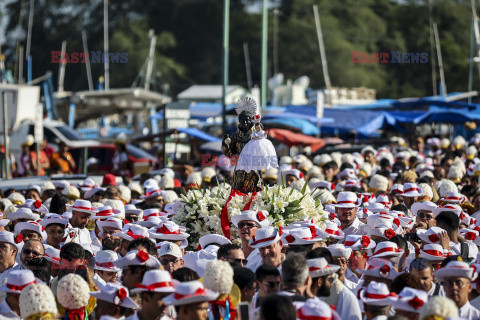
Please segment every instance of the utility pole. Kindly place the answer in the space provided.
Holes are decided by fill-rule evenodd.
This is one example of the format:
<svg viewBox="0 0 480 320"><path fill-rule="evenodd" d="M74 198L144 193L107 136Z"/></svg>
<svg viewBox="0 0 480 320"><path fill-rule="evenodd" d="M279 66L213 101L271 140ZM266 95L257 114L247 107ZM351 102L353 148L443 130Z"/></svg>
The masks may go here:
<svg viewBox="0 0 480 320"><path fill-rule="evenodd" d="M314 4L313 8L316 26L317 35L318 39L322 65L323 74L326 87L329 91L330 93L331 85L330 78L329 76L327 63L324 45L323 39L323 35L320 22L320 17L318 11L318 6Z"/></svg>
<svg viewBox="0 0 480 320"><path fill-rule="evenodd" d="M58 92L63 92L64 90L64 86L65 70L67 61L66 56L66 47L67 43L66 41L62 41L61 56L61 61L59 70L58 87Z"/></svg>
<svg viewBox="0 0 480 320"><path fill-rule="evenodd" d="M26 53L25 57L27 61L27 71L28 69L27 76L27 80L29 83L32 79L32 57L30 53L31 45L31 38L33 22L34 10L34 0L30 0L29 15L28 27L27 40Z"/></svg>
<svg viewBox="0 0 480 320"><path fill-rule="evenodd" d="M435 23L433 24L434 28L434 33L436 45L438 59L440 72L441 86L441 92L440 92L442 96L446 96L447 92L445 81L443 64L439 39L437 24Z"/></svg>
<svg viewBox="0 0 480 320"><path fill-rule="evenodd" d="M261 107L265 107L267 103L267 76L268 54L268 0L263 0L262 24L262 44L261 67Z"/></svg>
<svg viewBox="0 0 480 320"><path fill-rule="evenodd" d="M108 26L108 0L104 0L104 59L105 57L104 66L104 73L105 87L105 91L109 91L109 55L108 57L109 47Z"/></svg>
<svg viewBox="0 0 480 320"><path fill-rule="evenodd" d="M223 134L225 135L227 131L226 110L226 100L227 88L229 80L229 41L230 7L230 0L224 0L224 8L223 31L223 47L222 51L223 53L222 58L223 62L222 75L222 124Z"/></svg>
<svg viewBox="0 0 480 320"><path fill-rule="evenodd" d="M278 74L279 72L278 50L278 30L279 26L278 21L279 10L278 9L274 9L274 17L273 26L274 30L273 37L273 59L274 75Z"/></svg>
<svg viewBox="0 0 480 320"><path fill-rule="evenodd" d="M24 0L21 0L20 7L19 18L17 28L17 35L16 52L16 56L14 72L14 83L20 83L20 74L19 70L22 58L20 57L21 53L23 56L23 50L21 47L21 33L23 18L24 4Z"/></svg>
<svg viewBox="0 0 480 320"><path fill-rule="evenodd" d="M433 15L432 0L428 0L429 10L429 20L430 42L430 53L431 59L432 77L432 81L433 95L437 95L438 94L437 83L436 64L435 51L434 46L435 48L435 43L433 31Z"/></svg>
<svg viewBox="0 0 480 320"><path fill-rule="evenodd" d="M82 32L82 38L84 53L86 54L85 58L86 62L87 80L88 80L89 91L93 91L93 84L91 71L91 67L90 63L88 47L86 33L84 29Z"/></svg>
<svg viewBox="0 0 480 320"><path fill-rule="evenodd" d="M251 67L249 55L249 49L248 44L249 43L245 42L243 44L245 63L246 71L247 85L249 90L251 90L253 86L252 83Z"/></svg>

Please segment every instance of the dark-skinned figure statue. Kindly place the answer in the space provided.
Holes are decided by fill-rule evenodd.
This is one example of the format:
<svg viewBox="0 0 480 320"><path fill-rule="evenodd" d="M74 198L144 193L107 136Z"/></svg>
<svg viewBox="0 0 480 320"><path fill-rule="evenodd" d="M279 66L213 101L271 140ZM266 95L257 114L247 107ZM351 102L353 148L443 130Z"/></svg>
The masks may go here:
<svg viewBox="0 0 480 320"><path fill-rule="evenodd" d="M222 151L227 157L239 156L243 148L250 140L254 125L254 121L251 118L257 114L257 106L255 100L248 98L243 98L238 101L235 108L239 119L238 129L231 137L227 135L222 141ZM236 170L234 174L234 179L232 188L246 194L256 191L261 191L263 184L263 182L258 173L254 171L247 172L243 170Z"/></svg>

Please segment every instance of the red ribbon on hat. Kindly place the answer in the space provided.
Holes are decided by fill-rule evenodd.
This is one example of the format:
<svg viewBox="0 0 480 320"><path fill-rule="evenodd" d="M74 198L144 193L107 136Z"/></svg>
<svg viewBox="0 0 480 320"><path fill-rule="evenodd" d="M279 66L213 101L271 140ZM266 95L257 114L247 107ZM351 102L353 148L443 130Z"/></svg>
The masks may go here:
<svg viewBox="0 0 480 320"><path fill-rule="evenodd" d="M135 287L148 290L149 291L154 291L154 289L160 288L173 287L172 282L168 281L164 282L161 282L155 283L148 285L138 284L134 284Z"/></svg>
<svg viewBox="0 0 480 320"><path fill-rule="evenodd" d="M98 216L107 216L111 214L115 214L114 210L112 209L109 209L101 211L95 214Z"/></svg>
<svg viewBox="0 0 480 320"><path fill-rule="evenodd" d="M357 241L345 241L344 244L346 246L350 246L354 245Z"/></svg>
<svg viewBox="0 0 480 320"><path fill-rule="evenodd" d="M251 199L245 204L245 205L243 209L243 211L248 210L250 210L251 205L254 199L257 194L257 192L255 191L253 192L252 193Z"/></svg>
<svg viewBox="0 0 480 320"><path fill-rule="evenodd" d="M28 283L27 283L23 285L15 285L7 283L6 285L7 287L8 288L14 291L21 291L27 286L31 284L35 284L36 282L36 280L33 281Z"/></svg>
<svg viewBox="0 0 480 320"><path fill-rule="evenodd" d="M131 229L129 229L126 234L134 239L145 238L145 236L141 235L135 235Z"/></svg>
<svg viewBox="0 0 480 320"><path fill-rule="evenodd" d="M145 251L142 250L138 251L138 252L136 256L138 260L142 263L148 260L149 260L149 254Z"/></svg>
<svg viewBox="0 0 480 320"><path fill-rule="evenodd" d="M156 231L157 233L166 234L178 235L181 234L180 228L175 231L170 231L166 225L164 223L162 226L156 229Z"/></svg>
<svg viewBox="0 0 480 320"><path fill-rule="evenodd" d="M377 294L366 292L365 295L366 298L375 299L381 299L389 297L395 297L396 295L395 291L388 294Z"/></svg>
<svg viewBox="0 0 480 320"><path fill-rule="evenodd" d="M262 211L258 211L257 214L257 218L259 222L261 222L265 220L266 218L266 217Z"/></svg>
<svg viewBox="0 0 480 320"><path fill-rule="evenodd" d="M332 220L332 222L335 218L335 213L331 212L330 213L330 220Z"/></svg>
<svg viewBox="0 0 480 320"><path fill-rule="evenodd" d="M473 232L469 232L465 233L465 238L468 240L472 240L472 241L476 239L477 237L477 235Z"/></svg>
<svg viewBox="0 0 480 320"><path fill-rule="evenodd" d="M318 316L310 315L305 315L302 311L301 309L300 309L297 314L297 318L301 320L329 320L333 319L333 316L327 317Z"/></svg>
<svg viewBox="0 0 480 320"><path fill-rule="evenodd" d="M118 305L122 303L127 296L128 294L125 288L120 288L116 293L116 295L114 299L115 305Z"/></svg>
<svg viewBox="0 0 480 320"><path fill-rule="evenodd" d="M115 268L115 266L113 262L97 263L96 261L95 266L105 268Z"/></svg>
<svg viewBox="0 0 480 320"><path fill-rule="evenodd" d="M17 244L23 241L23 237L22 234L18 233L16 235L15 233L14 242Z"/></svg>
<svg viewBox="0 0 480 320"><path fill-rule="evenodd" d="M36 200L34 203L34 207L37 209L38 209L42 206L42 202L40 200Z"/></svg>
<svg viewBox="0 0 480 320"><path fill-rule="evenodd" d="M439 240L439 238L437 234L432 234L428 236L428 239L432 242L438 242Z"/></svg>
<svg viewBox="0 0 480 320"><path fill-rule="evenodd" d="M405 193L413 191L417 191L420 189L416 188L411 188L404 190L404 194Z"/></svg>
<svg viewBox="0 0 480 320"><path fill-rule="evenodd" d="M245 196L246 194L234 189L232 189L232 190L223 208L222 207L221 218L221 225L222 231L224 235L227 239L230 239L230 229L228 211L228 204L233 197L238 196Z"/></svg>
<svg viewBox="0 0 480 320"><path fill-rule="evenodd" d="M373 255L374 256L381 253L388 252L398 253L399 251L399 249L398 248L390 247L385 247L387 248L383 248L375 252Z"/></svg>
<svg viewBox="0 0 480 320"><path fill-rule="evenodd" d="M327 232L329 234L333 235L337 235L337 236L339 235L339 231L337 230L330 229L326 229L325 232Z"/></svg>
<svg viewBox="0 0 480 320"><path fill-rule="evenodd" d="M327 264L324 268L314 267L315 266L309 267L309 272L317 271L318 270L322 270L330 268L331 267Z"/></svg>
<svg viewBox="0 0 480 320"><path fill-rule="evenodd" d="M295 241L295 238L291 235L287 235L285 238L285 240L288 242L286 243L291 243Z"/></svg>
<svg viewBox="0 0 480 320"><path fill-rule="evenodd" d="M440 257L444 257L444 253L442 251L436 250L423 250L423 252L427 253L427 254L436 256Z"/></svg>
<svg viewBox="0 0 480 320"><path fill-rule="evenodd" d="M338 201L337 204L344 204L345 203L354 204L358 203L355 201L350 201L344 200L346 201Z"/></svg>
<svg viewBox="0 0 480 320"><path fill-rule="evenodd" d="M71 209L74 210L78 210L76 209L84 210L93 211L93 208L89 207L75 207L75 206Z"/></svg>
<svg viewBox="0 0 480 320"><path fill-rule="evenodd" d="M163 190L159 189L156 189L156 190L146 193L146 195L144 196L148 197L153 194L157 192L161 192Z"/></svg>
<svg viewBox="0 0 480 320"><path fill-rule="evenodd" d="M389 239L395 236L396 234L394 230L390 228L390 229L385 230L384 234L387 239Z"/></svg>
<svg viewBox="0 0 480 320"><path fill-rule="evenodd" d="M198 288L194 293L185 295L178 293L174 293L174 297L177 301L178 300L190 297L197 296L204 296L206 295L206 291L205 288Z"/></svg>
<svg viewBox="0 0 480 320"><path fill-rule="evenodd" d="M371 243L371 239L367 236L363 235L361 239L361 243L362 247L369 247L367 246Z"/></svg>
<svg viewBox="0 0 480 320"><path fill-rule="evenodd" d="M413 308L416 310L420 308L424 305L424 301L415 296L414 298L408 301L408 304Z"/></svg>
<svg viewBox="0 0 480 320"><path fill-rule="evenodd" d="M262 239L256 240L254 235L253 237L252 235L252 239L253 241L251 245L251 246L256 245L260 243L267 242L275 239L276 237L276 235L274 236Z"/></svg>

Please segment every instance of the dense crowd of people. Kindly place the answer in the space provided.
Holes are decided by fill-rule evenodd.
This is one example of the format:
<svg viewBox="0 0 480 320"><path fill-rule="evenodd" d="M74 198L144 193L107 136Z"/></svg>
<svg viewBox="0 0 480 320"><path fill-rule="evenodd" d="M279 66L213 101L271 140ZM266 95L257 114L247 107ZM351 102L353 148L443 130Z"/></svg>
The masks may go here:
<svg viewBox="0 0 480 320"><path fill-rule="evenodd" d="M183 203L181 196L187 190L218 187L230 189L236 168L222 158L212 167L195 168L187 163L178 163L172 168L162 169L159 175L142 174L139 181L120 186L113 174L106 174L100 187L89 177L78 185L56 180L29 186L23 190L5 190L0 196L0 318L32 320L36 319L159 320L221 319L350 320L416 319L423 320L454 319L480 319L479 248L480 244L480 135L468 141L459 136L451 140L433 137L425 140L418 138L408 144L401 138L393 138L390 144L376 149L369 146L356 153L284 156L279 159L279 167L262 171L263 186L282 184L288 187L307 189L325 209L317 214L328 217L319 224L306 219L282 226L269 224L268 213L248 210L231 217L230 222L238 231L230 239L220 234L206 234L193 244L188 229L173 220ZM49 157L66 168L72 165L66 158Z"/></svg>

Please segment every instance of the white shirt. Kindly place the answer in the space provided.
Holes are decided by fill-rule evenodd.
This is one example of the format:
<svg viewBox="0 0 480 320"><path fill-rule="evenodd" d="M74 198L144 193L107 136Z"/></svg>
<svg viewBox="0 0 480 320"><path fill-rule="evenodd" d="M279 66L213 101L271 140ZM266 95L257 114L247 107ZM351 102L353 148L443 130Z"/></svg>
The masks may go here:
<svg viewBox="0 0 480 320"><path fill-rule="evenodd" d="M356 217L352 224L348 227L343 230L345 237L349 235L362 235L367 234L367 225L366 225L363 223Z"/></svg>
<svg viewBox="0 0 480 320"><path fill-rule="evenodd" d="M247 263L246 267L255 272L258 267L259 266L264 263L263 262L258 249L254 249L246 258L247 259Z"/></svg>
<svg viewBox="0 0 480 320"><path fill-rule="evenodd" d="M475 308L467 301L466 305L465 303L460 309L459 307L459 316L460 318L464 318L470 320L476 320L480 319L480 310L479 310Z"/></svg>
<svg viewBox="0 0 480 320"><path fill-rule="evenodd" d="M21 269L21 265L16 262L15 263L12 267L12 268L6 270L1 274L0 275L0 286L4 285L7 281L8 274L12 271ZM0 291L0 301L4 300L6 296L6 293L2 291L1 293ZM19 254L18 255L19 257Z"/></svg>
<svg viewBox="0 0 480 320"><path fill-rule="evenodd" d="M336 307L336 311L340 316L341 320L361 320L362 318L360 307L357 298L353 292L345 286L340 293L338 303Z"/></svg>
<svg viewBox="0 0 480 320"><path fill-rule="evenodd" d="M139 318L137 314L138 310L134 313L134 314L126 318L125 320L139 320ZM166 315L162 317L158 320L172 320L175 318L168 316L170 315ZM170 306L169 309L173 307L174 306ZM167 312L168 314L168 311Z"/></svg>
<svg viewBox="0 0 480 320"><path fill-rule="evenodd" d="M69 232L74 231L75 233L74 238L72 242L78 243L79 244L85 247L86 246L91 246L92 242L90 235L90 231L86 228L81 229L79 228L71 228L67 231Z"/></svg>
<svg viewBox="0 0 480 320"><path fill-rule="evenodd" d="M5 299L0 304L0 319L21 319L15 312L11 310L11 309Z"/></svg>
<svg viewBox="0 0 480 320"><path fill-rule="evenodd" d="M352 271L347 267L345 275L345 278L352 282L355 282L353 283L358 284L359 280L360 280L354 272Z"/></svg>
<svg viewBox="0 0 480 320"><path fill-rule="evenodd" d="M439 287L440 285L440 289L438 291L438 296L445 296L445 292L444 291L443 286L442 286L438 283L432 283L432 287L431 288L427 293L429 296L433 296L438 285Z"/></svg>
<svg viewBox="0 0 480 320"><path fill-rule="evenodd" d="M345 278L345 281L343 283L346 287L352 291L354 291L356 289L357 285L358 284L354 282L349 280L350 279Z"/></svg>

